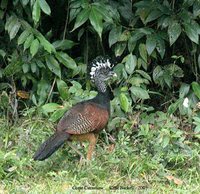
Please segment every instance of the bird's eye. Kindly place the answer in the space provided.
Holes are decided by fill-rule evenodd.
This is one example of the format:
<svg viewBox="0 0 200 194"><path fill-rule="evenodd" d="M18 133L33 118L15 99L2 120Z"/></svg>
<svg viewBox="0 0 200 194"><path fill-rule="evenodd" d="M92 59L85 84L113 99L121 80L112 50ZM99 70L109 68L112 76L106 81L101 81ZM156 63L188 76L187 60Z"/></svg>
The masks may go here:
<svg viewBox="0 0 200 194"><path fill-rule="evenodd" d="M109 73L109 69L104 69L103 73L106 75Z"/></svg>

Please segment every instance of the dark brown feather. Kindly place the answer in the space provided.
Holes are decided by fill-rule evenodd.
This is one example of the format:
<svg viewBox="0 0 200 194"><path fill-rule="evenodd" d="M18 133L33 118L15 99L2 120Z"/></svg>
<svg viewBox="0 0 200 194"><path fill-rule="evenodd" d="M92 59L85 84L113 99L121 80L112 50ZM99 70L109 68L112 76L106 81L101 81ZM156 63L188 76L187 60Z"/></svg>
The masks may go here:
<svg viewBox="0 0 200 194"><path fill-rule="evenodd" d="M57 126L57 130L60 131L64 131L70 134L83 134L91 132L95 132L99 131L105 127L107 123L109 118L109 114L107 110L99 105L95 103L86 101L88 102L80 103L72 107L63 117L59 122Z"/></svg>

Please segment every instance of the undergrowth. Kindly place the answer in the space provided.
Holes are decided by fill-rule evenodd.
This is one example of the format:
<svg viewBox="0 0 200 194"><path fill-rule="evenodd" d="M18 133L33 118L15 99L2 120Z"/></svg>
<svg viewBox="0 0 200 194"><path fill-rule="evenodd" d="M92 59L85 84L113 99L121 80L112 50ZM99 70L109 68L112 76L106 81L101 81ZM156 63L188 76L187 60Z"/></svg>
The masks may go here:
<svg viewBox="0 0 200 194"><path fill-rule="evenodd" d="M96 191L103 192L113 192L113 191L125 193L133 192L162 193L198 193L200 180L199 171L199 142L194 136L187 132L180 129L175 118L168 119L168 123L159 125L160 117L164 118L166 114L157 112L153 116L157 119L154 123L152 119L152 114L148 116L153 123L149 124L148 118L139 120L140 125L127 129L114 129L108 133L106 130L101 133L92 161L87 162L83 159L80 160L80 156L66 144L50 158L42 162L33 161L32 157L39 144L53 132L54 128L53 124L45 119L37 118L24 118L19 120L17 124L9 127L5 119L0 119L0 178L1 180L0 193L55 193L78 192L92 192ZM85 155L87 150L87 142L84 147L77 142L72 143ZM132 133L127 132L131 129ZM143 114L142 118L145 118Z"/></svg>

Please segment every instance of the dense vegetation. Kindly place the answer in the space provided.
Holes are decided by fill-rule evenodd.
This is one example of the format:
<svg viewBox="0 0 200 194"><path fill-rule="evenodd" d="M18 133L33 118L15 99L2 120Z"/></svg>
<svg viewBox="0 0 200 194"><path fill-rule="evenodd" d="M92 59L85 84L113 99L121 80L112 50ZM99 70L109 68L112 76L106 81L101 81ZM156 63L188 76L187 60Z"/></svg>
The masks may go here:
<svg viewBox="0 0 200 194"><path fill-rule="evenodd" d="M64 192L74 186L87 187L103 187L104 189L124 187L128 189L138 189L153 192L161 191L170 192L174 189L178 192L199 192L199 173L200 103L200 48L199 44L200 24L200 1L194 0L135 0L105 0L101 1L77 0L61 0L57 1L43 0L1 0L0 5L0 151L0 192L42 192L47 193ZM87 73L87 63L98 55L109 55L116 63L114 70L119 77L110 84L113 92L111 118L107 129L101 133L94 160L84 166L79 163L79 156L67 146L45 162L33 162L31 158L38 145L51 133L57 121L73 104L96 95L89 80ZM80 151L85 150L79 146Z"/></svg>

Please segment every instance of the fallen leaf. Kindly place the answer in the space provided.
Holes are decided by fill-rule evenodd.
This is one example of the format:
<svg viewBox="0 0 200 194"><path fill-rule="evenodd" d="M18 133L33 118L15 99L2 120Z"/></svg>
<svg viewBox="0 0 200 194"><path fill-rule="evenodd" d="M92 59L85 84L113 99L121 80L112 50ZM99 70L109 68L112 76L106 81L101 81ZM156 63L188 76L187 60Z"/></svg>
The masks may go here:
<svg viewBox="0 0 200 194"><path fill-rule="evenodd" d="M109 145L107 149L109 153L113 152L114 148L115 148L115 144L110 144L112 145Z"/></svg>
<svg viewBox="0 0 200 194"><path fill-rule="evenodd" d="M166 175L168 176L164 176L170 181L172 181L177 185L182 185L183 183L183 181L171 175Z"/></svg>
<svg viewBox="0 0 200 194"><path fill-rule="evenodd" d="M174 183L177 185L182 185L183 183L183 181L177 178L174 178Z"/></svg>
<svg viewBox="0 0 200 194"><path fill-rule="evenodd" d="M165 176L167 179L171 181L171 179L172 181L174 177L170 175Z"/></svg>
<svg viewBox="0 0 200 194"><path fill-rule="evenodd" d="M17 96L18 96L24 99L29 99L29 93L25 91L19 90L17 92Z"/></svg>

